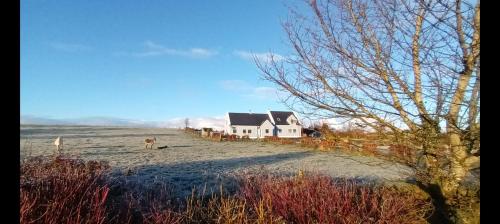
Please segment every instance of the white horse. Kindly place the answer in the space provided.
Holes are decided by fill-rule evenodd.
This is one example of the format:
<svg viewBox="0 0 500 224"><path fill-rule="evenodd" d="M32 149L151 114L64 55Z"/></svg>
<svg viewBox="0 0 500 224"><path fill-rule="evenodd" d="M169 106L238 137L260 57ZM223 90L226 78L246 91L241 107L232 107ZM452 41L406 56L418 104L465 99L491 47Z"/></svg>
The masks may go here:
<svg viewBox="0 0 500 224"><path fill-rule="evenodd" d="M154 135L152 139L146 138L144 142L145 142L145 147L147 150L147 146L150 145L151 145L151 149L152 149L154 144L156 143L156 137L155 139Z"/></svg>
<svg viewBox="0 0 500 224"><path fill-rule="evenodd" d="M60 153L63 148L63 137L59 136L54 142L54 145L56 145L58 153L59 151Z"/></svg>

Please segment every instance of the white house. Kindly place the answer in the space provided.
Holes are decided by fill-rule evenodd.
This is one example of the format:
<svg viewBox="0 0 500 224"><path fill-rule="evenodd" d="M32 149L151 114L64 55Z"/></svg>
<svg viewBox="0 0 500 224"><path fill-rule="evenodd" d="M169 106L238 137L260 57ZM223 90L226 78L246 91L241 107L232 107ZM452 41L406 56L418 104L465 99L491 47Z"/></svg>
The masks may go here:
<svg viewBox="0 0 500 224"><path fill-rule="evenodd" d="M302 126L298 121L298 117L294 112L274 111L270 111L266 114L254 113L228 113L226 117L225 127L224 129L226 133L241 136L249 136L249 138L263 138L267 136L276 136L286 138L297 138L301 137Z"/></svg>
<svg viewBox="0 0 500 224"><path fill-rule="evenodd" d="M224 131L229 134L234 134L240 136L249 136L249 138L263 138L266 136L273 136L274 127L269 118L268 114L250 113L228 113L226 117L226 121Z"/></svg>

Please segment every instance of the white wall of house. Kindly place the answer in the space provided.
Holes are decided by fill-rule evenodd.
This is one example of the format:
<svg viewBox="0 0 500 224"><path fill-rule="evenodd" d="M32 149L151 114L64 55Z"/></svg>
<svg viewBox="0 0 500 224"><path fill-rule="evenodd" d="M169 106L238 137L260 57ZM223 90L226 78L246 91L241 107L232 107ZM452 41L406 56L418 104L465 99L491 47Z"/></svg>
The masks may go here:
<svg viewBox="0 0 500 224"><path fill-rule="evenodd" d="M298 119L295 115L291 115L287 118L287 122L290 124L298 124Z"/></svg>
<svg viewBox="0 0 500 224"><path fill-rule="evenodd" d="M224 129L224 133L227 134L232 134L231 129L230 121L229 117L229 113L226 113L225 120Z"/></svg>
<svg viewBox="0 0 500 224"><path fill-rule="evenodd" d="M266 136L273 136L273 131L274 127L270 121L266 120L261 126L255 126L233 125L229 125L227 131L228 134L234 134L239 136L243 136L248 135L250 139L251 138L263 138ZM267 134L266 132L267 129Z"/></svg>
<svg viewBox="0 0 500 224"><path fill-rule="evenodd" d="M257 132L258 126L250 126L236 125L232 125L230 128L230 132L228 132L230 135L233 134L237 135L241 137L246 135L250 137L248 138L256 138L258 137L258 133Z"/></svg>
<svg viewBox="0 0 500 224"><path fill-rule="evenodd" d="M292 112L294 117L295 115L295 118L294 118L297 122L301 122L300 119L300 117L296 114L298 113L296 113L293 111ZM301 123L300 125L302 125Z"/></svg>
<svg viewBox="0 0 500 224"><path fill-rule="evenodd" d="M268 120L266 120L260 127L260 129L261 133L260 138L263 138L267 136L273 136L274 125ZM267 129L267 134L266 132Z"/></svg>
<svg viewBox="0 0 500 224"><path fill-rule="evenodd" d="M299 138L301 137L302 127L299 123L298 125L298 118L294 115L292 115L287 118L287 122L291 124L289 125L277 125L277 135L278 137L289 138ZM282 129L281 130L281 131L278 130Z"/></svg>
<svg viewBox="0 0 500 224"><path fill-rule="evenodd" d="M300 138L301 136L302 128L300 125L296 125L277 125L277 135L278 137L287 138ZM282 129L281 130L281 131L278 130Z"/></svg>

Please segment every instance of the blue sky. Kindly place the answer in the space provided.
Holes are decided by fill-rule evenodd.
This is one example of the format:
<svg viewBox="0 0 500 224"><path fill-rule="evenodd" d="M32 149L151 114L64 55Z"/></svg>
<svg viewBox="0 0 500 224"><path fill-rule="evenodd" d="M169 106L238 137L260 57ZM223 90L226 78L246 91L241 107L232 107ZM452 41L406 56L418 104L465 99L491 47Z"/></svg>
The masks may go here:
<svg viewBox="0 0 500 224"><path fill-rule="evenodd" d="M264 112L269 108L273 110L287 110L285 106L279 103L275 87L270 83L262 79L258 70L250 58L253 53L264 60L271 51L278 57L290 54L290 49L286 44L286 37L280 23L286 19L289 10L282 0L193 1L77 1L21 0L21 115L60 119L75 119L83 117L108 117L152 121L164 121L184 117L194 118L223 116L227 111L240 112Z"/></svg>

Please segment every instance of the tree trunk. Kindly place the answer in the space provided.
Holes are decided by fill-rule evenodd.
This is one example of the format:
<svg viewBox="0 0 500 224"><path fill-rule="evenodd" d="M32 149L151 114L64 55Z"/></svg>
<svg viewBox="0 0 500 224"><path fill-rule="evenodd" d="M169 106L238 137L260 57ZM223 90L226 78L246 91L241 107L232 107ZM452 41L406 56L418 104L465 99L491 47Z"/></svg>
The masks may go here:
<svg viewBox="0 0 500 224"><path fill-rule="evenodd" d="M450 172L449 178L445 178L441 186L442 186L443 195L448 199L450 199L456 196L460 183L468 173L468 169L466 161L468 157L468 154L465 146L460 143L462 143L459 134L452 131L448 134L448 138L451 146L450 167Z"/></svg>

